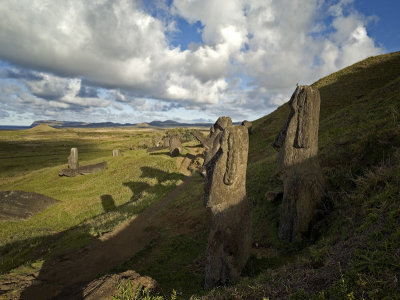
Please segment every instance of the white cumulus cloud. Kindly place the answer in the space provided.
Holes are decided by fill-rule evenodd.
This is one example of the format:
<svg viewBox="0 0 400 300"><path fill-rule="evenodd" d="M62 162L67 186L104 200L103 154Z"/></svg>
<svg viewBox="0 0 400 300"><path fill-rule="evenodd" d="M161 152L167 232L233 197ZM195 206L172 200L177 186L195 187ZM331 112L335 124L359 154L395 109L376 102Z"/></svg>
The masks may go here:
<svg viewBox="0 0 400 300"><path fill-rule="evenodd" d="M12 103L3 96L1 110L19 112L22 108L18 103L29 103L33 116L45 111L47 115L60 115L62 111L77 112L91 112L94 118L105 112L111 116L127 109L127 105L134 111L163 112L177 107L201 111L206 118L213 117L224 111L239 119L260 117L287 99L297 83L308 84L321 77L366 57L383 52L368 34L368 18L353 9L351 0L328 1L320 0L174 0L170 6L161 0L145 5L141 0L93 0L89 1L67 0L2 0L0 4L0 60L13 64L0 77L0 89L8 91L9 99L17 99ZM179 17L191 24L200 22L202 43L187 49L173 46L167 37L170 32L179 31Z"/></svg>

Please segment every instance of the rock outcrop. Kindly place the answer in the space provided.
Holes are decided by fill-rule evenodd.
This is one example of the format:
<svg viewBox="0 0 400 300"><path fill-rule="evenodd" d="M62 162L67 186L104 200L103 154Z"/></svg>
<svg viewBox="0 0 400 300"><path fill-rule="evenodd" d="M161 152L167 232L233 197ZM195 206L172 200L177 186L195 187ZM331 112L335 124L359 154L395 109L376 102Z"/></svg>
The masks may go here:
<svg viewBox="0 0 400 300"><path fill-rule="evenodd" d="M106 275L89 283L85 288L79 298L87 300L107 299L111 299L115 296L121 296L122 291L119 291L119 287L128 286L129 281L134 295L138 288L146 288L149 290L155 290L158 286L157 282L153 279L147 276L142 276L134 271L133 270L129 270L119 274Z"/></svg>
<svg viewBox="0 0 400 300"><path fill-rule="evenodd" d="M169 148L171 156L177 156L182 153L182 145L180 140L178 136L171 136L169 140Z"/></svg>
<svg viewBox="0 0 400 300"><path fill-rule="evenodd" d="M324 195L324 182L321 169L319 165L317 154L318 150L318 135L320 104L320 97L318 89L309 86L298 86L296 89L289 102L290 108L290 115L284 127L274 141L273 146L279 152L278 163L278 171L283 181L284 190L280 215L279 230L279 234L280 238L287 241L302 240L309 230L312 221L316 214L318 206L321 202Z"/></svg>
<svg viewBox="0 0 400 300"><path fill-rule="evenodd" d="M212 225L208 240L207 251L207 259L205 271L205 288L209 289L219 285L223 285L237 280L248 258L251 242L251 208L246 195L246 175L249 139L247 128L241 125L233 126L230 117L220 117L211 129L209 136L204 143L206 148L203 170L205 177L205 206L211 211L212 219Z"/></svg>

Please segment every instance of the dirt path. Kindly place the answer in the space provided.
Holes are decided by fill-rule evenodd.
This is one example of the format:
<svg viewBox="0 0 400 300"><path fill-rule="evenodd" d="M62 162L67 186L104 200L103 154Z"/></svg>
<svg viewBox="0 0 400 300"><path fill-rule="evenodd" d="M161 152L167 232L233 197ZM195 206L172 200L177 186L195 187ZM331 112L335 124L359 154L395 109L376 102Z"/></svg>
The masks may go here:
<svg viewBox="0 0 400 300"><path fill-rule="evenodd" d="M45 262L35 283L23 291L20 299L49 299L55 296L60 299L79 299L79 293L84 285L88 282L107 272L112 268L130 259L134 253L148 245L152 240L157 239L159 234L155 229L158 226L165 226L164 222L170 217L160 213L175 197L187 189L187 187L194 178L190 176L186 176L181 184L157 203L147 209L141 214L129 222L118 228L112 233L105 236L101 239L93 241L90 245L75 252L69 253L54 260ZM190 158L188 162L184 160L181 165L181 170L185 167L185 173L188 174L187 168L190 163ZM196 149L191 149L190 152L195 153Z"/></svg>

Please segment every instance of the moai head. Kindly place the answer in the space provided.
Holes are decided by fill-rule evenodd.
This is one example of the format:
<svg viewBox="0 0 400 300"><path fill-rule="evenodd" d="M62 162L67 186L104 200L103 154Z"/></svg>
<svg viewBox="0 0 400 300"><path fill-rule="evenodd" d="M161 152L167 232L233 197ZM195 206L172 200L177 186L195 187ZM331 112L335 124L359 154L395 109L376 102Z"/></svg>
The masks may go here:
<svg viewBox="0 0 400 300"><path fill-rule="evenodd" d="M317 156L318 146L318 131L319 123L320 101L320 95L318 89L310 86L298 86L292 96L289 102L290 108L290 115L284 127L274 141L273 146L276 150L280 152L278 162L278 170L281 172L286 169L304 162Z"/></svg>
<svg viewBox="0 0 400 300"><path fill-rule="evenodd" d="M204 161L203 166L201 170L201 175L206 178L207 176L207 166L212 158L214 157L220 146L220 136L224 128L232 125L231 118L227 117L219 117L215 124L210 127L210 133L208 137L204 140L203 144L205 148L204 157Z"/></svg>

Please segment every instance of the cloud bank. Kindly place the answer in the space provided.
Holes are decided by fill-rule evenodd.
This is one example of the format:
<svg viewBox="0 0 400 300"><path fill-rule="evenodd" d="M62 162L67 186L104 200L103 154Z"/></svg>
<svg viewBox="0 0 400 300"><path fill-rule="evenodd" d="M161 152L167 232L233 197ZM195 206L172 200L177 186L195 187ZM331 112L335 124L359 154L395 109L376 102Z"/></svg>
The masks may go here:
<svg viewBox="0 0 400 300"><path fill-rule="evenodd" d="M17 117L34 119L47 117L92 120L148 121L157 118L193 119L203 117L212 119L221 114L229 115L236 119L253 119L266 114L287 100L296 83L309 84L319 78L366 57L384 52L368 34L367 27L370 19L354 10L351 0L328 1L316 0L219 0L176 0L170 5L160 0L146 6L139 0L97 0L89 1L67 0L3 0L0 4L0 60L4 61L0 68L0 113L10 120ZM183 19L194 26L201 24L199 29L203 43L175 46L170 37L180 30L178 21Z"/></svg>

